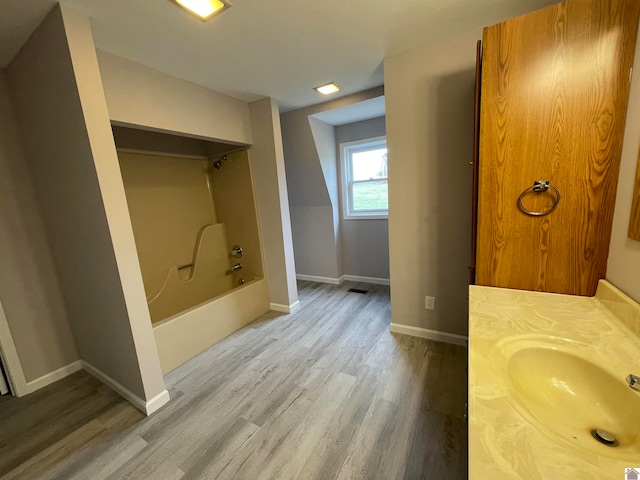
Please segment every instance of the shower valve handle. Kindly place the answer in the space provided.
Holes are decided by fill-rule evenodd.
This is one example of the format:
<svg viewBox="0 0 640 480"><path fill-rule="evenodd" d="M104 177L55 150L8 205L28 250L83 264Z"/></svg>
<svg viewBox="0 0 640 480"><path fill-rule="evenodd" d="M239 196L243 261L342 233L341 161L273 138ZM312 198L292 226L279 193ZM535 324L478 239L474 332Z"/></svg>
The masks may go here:
<svg viewBox="0 0 640 480"><path fill-rule="evenodd" d="M232 253L230 254L236 258L241 258L243 255L243 249L238 245L234 245L232 249Z"/></svg>

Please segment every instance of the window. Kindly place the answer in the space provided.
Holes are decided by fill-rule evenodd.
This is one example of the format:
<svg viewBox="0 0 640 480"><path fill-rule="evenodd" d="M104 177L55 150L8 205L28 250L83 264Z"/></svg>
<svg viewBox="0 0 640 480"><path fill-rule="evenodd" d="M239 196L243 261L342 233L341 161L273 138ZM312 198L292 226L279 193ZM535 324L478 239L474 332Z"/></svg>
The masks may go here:
<svg viewBox="0 0 640 480"><path fill-rule="evenodd" d="M386 137L378 137L354 142L340 144L341 156L342 190L343 215L344 219L383 218L388 218L388 190Z"/></svg>

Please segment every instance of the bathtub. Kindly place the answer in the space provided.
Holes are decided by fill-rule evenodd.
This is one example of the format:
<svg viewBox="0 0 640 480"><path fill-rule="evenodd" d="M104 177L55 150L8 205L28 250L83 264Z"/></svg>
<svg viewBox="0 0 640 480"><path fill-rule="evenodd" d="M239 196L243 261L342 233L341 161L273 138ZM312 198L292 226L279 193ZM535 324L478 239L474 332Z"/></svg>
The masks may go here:
<svg viewBox="0 0 640 480"><path fill-rule="evenodd" d="M153 324L153 328L163 373L166 374L240 328L244 326L270 310L269 292L266 280L262 278L255 279L200 304Z"/></svg>

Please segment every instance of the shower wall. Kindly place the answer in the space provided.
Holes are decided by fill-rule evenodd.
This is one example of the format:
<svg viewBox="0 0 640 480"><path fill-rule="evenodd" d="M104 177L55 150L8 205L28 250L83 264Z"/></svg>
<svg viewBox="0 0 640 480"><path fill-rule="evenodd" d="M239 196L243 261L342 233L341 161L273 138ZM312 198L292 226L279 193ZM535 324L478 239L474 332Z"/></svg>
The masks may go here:
<svg viewBox="0 0 640 480"><path fill-rule="evenodd" d="M257 277L264 277L263 272L258 225L252 184L252 180L247 149L239 152L227 155L227 161L223 160L220 170L210 169L210 175L213 198L219 221L225 225L227 244L231 248L234 244L238 244L245 250L241 259L232 258L230 263L242 263L243 268L234 273L234 283L236 284L241 277L247 280Z"/></svg>
<svg viewBox="0 0 640 480"><path fill-rule="evenodd" d="M129 207L150 314L154 324L204 303L254 279L263 277L261 251L251 174L247 152L242 151L205 160L172 153L143 153L138 151L120 150L118 154ZM231 256L233 245L240 245L244 252L241 258ZM242 269L230 271L233 264L242 264ZM213 162L220 168L213 168Z"/></svg>
<svg viewBox="0 0 640 480"><path fill-rule="evenodd" d="M207 161L165 156L118 152L119 159L147 298L153 295L161 289L171 267L191 264L198 234L205 225L218 223L215 206L208 182Z"/></svg>

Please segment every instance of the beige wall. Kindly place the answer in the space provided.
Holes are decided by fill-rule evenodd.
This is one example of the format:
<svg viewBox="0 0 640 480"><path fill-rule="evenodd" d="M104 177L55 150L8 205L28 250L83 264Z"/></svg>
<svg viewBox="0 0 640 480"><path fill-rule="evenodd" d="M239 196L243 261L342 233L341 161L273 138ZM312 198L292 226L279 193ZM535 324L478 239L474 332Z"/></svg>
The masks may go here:
<svg viewBox="0 0 640 480"><path fill-rule="evenodd" d="M4 309L26 381L32 381L79 359L46 235L41 212L36 196L10 99L4 72L0 72L0 265L0 300Z"/></svg>
<svg viewBox="0 0 640 480"><path fill-rule="evenodd" d="M156 132L135 128L112 126L115 141L118 151L132 151L136 153L148 153L158 155L176 156L184 158L191 158L204 159L232 151L243 147L217 142L213 142L172 134Z"/></svg>
<svg viewBox="0 0 640 480"><path fill-rule="evenodd" d="M389 252L388 219L359 219L357 220L343 220L341 226L342 269L344 274L385 279L389 279ZM339 144L387 135L386 129L385 116L335 127L336 140L336 155L339 160L340 152Z"/></svg>
<svg viewBox="0 0 640 480"><path fill-rule="evenodd" d="M468 162L472 159L475 50L476 41L482 37L480 28L384 60L387 142L389 153L389 225L392 323L461 335L467 335L468 291L471 227L471 168ZM436 296L436 311L429 311L424 309L424 295Z"/></svg>
<svg viewBox="0 0 640 480"><path fill-rule="evenodd" d="M99 51L98 56L110 117L114 123L124 125L141 125L153 130L181 133L196 137L246 144L252 144L252 134L249 108L246 103L195 84L162 73L150 68L123 58Z"/></svg>
<svg viewBox="0 0 640 480"><path fill-rule="evenodd" d="M164 385L148 311L112 135L89 22L68 8L57 5L6 69L22 134L27 137L27 159L32 172L76 342L82 359L144 402L164 393Z"/></svg>
<svg viewBox="0 0 640 480"><path fill-rule="evenodd" d="M631 211L633 191L640 147L640 71L640 35L637 42L634 63L634 74L632 79L619 178L606 278L620 289L635 300L640 302L640 242L627 237Z"/></svg>
<svg viewBox="0 0 640 480"><path fill-rule="evenodd" d="M250 104L251 118L253 130L254 144L249 154L253 179L264 258L264 270L269 285L270 303L288 307L295 304L298 300L295 275L296 271L293 250L291 222L289 215L289 201L285 171L279 108L274 99L268 98Z"/></svg>

